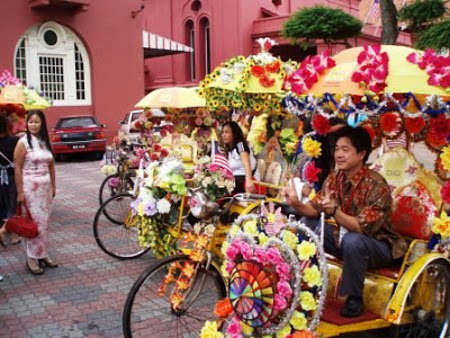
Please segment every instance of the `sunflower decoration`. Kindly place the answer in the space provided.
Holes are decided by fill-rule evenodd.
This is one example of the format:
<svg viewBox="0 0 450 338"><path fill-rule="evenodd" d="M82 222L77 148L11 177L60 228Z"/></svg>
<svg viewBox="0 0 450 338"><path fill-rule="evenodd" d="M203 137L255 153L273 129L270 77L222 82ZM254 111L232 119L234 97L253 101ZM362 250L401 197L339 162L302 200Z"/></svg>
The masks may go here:
<svg viewBox="0 0 450 338"><path fill-rule="evenodd" d="M266 336L287 337L297 332L308 333L310 337L315 337L314 332L320 318L326 294L327 271L324 253L317 237L309 228L298 222L288 222L286 218L273 203L267 206L261 205L261 214L244 215L235 221L222 248L225 259L222 270L228 281L228 296L217 303L215 313L224 324L222 329L225 337L243 337ZM211 323L205 325L205 331L209 330Z"/></svg>
<svg viewBox="0 0 450 338"><path fill-rule="evenodd" d="M207 102L207 106L209 110L215 111L223 107L234 108L240 110L270 113L281 113L281 108L280 104L283 93L282 86L285 75L293 72L297 65L296 62L291 61L285 62L278 58L273 56L269 51L271 47L276 43L272 39L265 38L256 40L261 46L261 52L257 54L248 57L240 56L235 57L221 64L200 83L200 96L205 97Z"/></svg>

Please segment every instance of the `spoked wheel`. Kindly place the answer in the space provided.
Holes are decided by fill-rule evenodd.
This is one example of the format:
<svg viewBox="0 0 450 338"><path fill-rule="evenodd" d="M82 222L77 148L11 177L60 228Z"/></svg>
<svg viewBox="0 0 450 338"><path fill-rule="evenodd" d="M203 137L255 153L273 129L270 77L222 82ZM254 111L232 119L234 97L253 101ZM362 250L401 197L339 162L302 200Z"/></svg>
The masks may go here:
<svg viewBox="0 0 450 338"><path fill-rule="evenodd" d="M172 267L170 275L173 281L177 281L182 273L179 267L183 267L185 263L192 263L188 256L180 255L166 258L144 272L135 283L128 295L123 315L123 330L125 337L185 337L198 337L201 330L207 320L215 319L214 310L217 301L225 297L226 293L225 285L220 273L212 264L207 271L200 266L192 280L191 288L183 302L180 309L175 310L170 298L176 291L176 283L164 283L170 268ZM165 284L165 290L159 294L159 290Z"/></svg>
<svg viewBox="0 0 450 338"><path fill-rule="evenodd" d="M150 248L143 248L139 245L138 238L138 226L137 228L138 217L132 213L131 204L135 198L132 194L121 194L110 198L99 208L95 216L93 226L94 236L97 243L104 252L113 257L121 259L130 259L138 257L144 254Z"/></svg>
<svg viewBox="0 0 450 338"><path fill-rule="evenodd" d="M448 338L450 335L449 327L450 319L450 264L443 260L438 260L431 263L425 268L412 287L406 305L404 316L408 315L412 323L409 325L396 328L396 336L401 337L416 338Z"/></svg>
<svg viewBox="0 0 450 338"><path fill-rule="evenodd" d="M108 199L116 195L132 190L134 186L134 182L130 177L126 177L125 182L125 187L121 187L120 184L122 184L117 174L113 174L106 177L102 182L100 186L99 193L99 204L101 205ZM119 186L110 186L110 179L117 179Z"/></svg>

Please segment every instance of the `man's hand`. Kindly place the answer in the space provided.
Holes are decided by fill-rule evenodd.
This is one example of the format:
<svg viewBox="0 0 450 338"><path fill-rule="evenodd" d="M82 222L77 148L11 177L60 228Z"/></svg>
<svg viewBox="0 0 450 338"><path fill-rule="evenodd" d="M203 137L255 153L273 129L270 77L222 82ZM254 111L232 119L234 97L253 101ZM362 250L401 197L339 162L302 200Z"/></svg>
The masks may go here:
<svg viewBox="0 0 450 338"><path fill-rule="evenodd" d="M321 211L325 212L325 214L329 216L333 216L337 207L338 207L338 204L336 199L326 196L325 198L318 203L318 205L321 210Z"/></svg>
<svg viewBox="0 0 450 338"><path fill-rule="evenodd" d="M290 185L286 187L284 187L282 188L281 193L281 197L282 195L285 199L287 204L294 207L299 205L300 204L298 196L295 188Z"/></svg>

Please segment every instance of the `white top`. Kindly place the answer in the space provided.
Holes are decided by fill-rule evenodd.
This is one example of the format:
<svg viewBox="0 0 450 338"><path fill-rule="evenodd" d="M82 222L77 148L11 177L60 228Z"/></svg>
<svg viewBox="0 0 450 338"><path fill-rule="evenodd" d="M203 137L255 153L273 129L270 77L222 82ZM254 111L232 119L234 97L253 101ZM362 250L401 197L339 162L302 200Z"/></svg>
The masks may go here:
<svg viewBox="0 0 450 338"><path fill-rule="evenodd" d="M234 176L245 176L245 169L240 156L241 152L249 152L250 164L252 172L256 169L256 164L257 166L256 160L250 148L241 142L238 142L232 151L228 153L228 158L229 164ZM256 171L254 175L256 177L258 173Z"/></svg>

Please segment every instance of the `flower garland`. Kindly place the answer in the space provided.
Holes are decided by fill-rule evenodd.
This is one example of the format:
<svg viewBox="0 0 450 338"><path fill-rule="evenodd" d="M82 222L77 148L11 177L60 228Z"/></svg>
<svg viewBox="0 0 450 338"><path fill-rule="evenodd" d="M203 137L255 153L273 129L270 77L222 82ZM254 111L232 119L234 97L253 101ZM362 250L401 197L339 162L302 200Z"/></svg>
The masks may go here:
<svg viewBox="0 0 450 338"><path fill-rule="evenodd" d="M450 94L450 56L437 55L433 49L428 49L422 54L416 53L412 53L407 56L407 60L411 63L416 64L429 75L428 84L443 87Z"/></svg>
<svg viewBox="0 0 450 338"><path fill-rule="evenodd" d="M335 61L330 57L330 50L323 51L324 52L314 56L309 56L302 62L297 70L286 77L283 84L283 89L287 91L291 91L296 94L300 95L312 88L314 84L318 81L318 75L322 74L326 69L330 69L336 65Z"/></svg>
<svg viewBox="0 0 450 338"><path fill-rule="evenodd" d="M260 216L254 214L241 216L232 226L222 247L222 251L226 257L222 269L223 273L230 278L229 297L217 304L215 313L223 319L234 313L228 322L227 337L242 337L272 335L282 338L303 334L314 338L314 330L318 323L326 296L327 270L324 252L316 235L301 223L286 223L285 217L269 203L269 209L261 207L262 212ZM240 291L248 277L253 281L251 285L259 285L265 296L262 301L264 305L256 307L247 315L244 308L240 307L241 301L245 302L246 295ZM217 326L208 321L202 331L202 337L206 337L207 331L217 337ZM267 297L272 297L274 301L266 302ZM255 272L256 279L253 279L251 271Z"/></svg>
<svg viewBox="0 0 450 338"><path fill-rule="evenodd" d="M377 94L385 89L387 85L386 81L388 74L388 66L389 58L387 52L381 52L381 45L372 45L370 46L364 46L363 49L358 56L357 60L359 67L352 75L351 80L354 82L359 83L361 87L366 88L375 94Z"/></svg>
<svg viewBox="0 0 450 338"><path fill-rule="evenodd" d="M140 217L140 221L138 225L139 237L139 243L142 247L146 247L150 246L155 256L159 258L174 254L176 241L168 230L168 225L174 225L178 219L179 207L179 203L181 199L187 192L186 184L184 176L184 167L181 161L175 158L165 158L161 164L158 162L151 162L144 171L144 178L141 184L137 199L131 203L131 207L134 213Z"/></svg>

